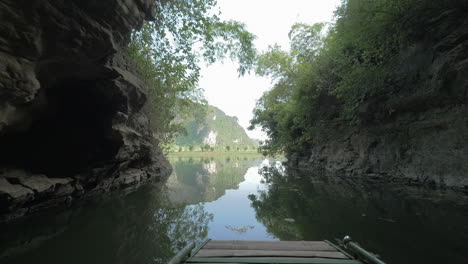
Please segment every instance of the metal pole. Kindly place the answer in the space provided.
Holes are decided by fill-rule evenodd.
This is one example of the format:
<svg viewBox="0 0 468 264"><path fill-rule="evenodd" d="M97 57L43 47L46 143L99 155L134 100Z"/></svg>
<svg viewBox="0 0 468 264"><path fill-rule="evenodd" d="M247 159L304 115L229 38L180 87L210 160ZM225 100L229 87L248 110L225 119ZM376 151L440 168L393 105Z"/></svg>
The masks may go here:
<svg viewBox="0 0 468 264"><path fill-rule="evenodd" d="M179 264L183 262L188 256L189 258L190 251L195 247L195 243L191 243L186 246L173 257L168 263L169 264Z"/></svg>
<svg viewBox="0 0 468 264"><path fill-rule="evenodd" d="M349 249L355 253L361 256L364 260L369 262L372 264L385 264L385 262L384 262L379 259L373 254L367 251L356 244L357 243L352 242L352 239L348 236L346 236L343 240L345 247Z"/></svg>

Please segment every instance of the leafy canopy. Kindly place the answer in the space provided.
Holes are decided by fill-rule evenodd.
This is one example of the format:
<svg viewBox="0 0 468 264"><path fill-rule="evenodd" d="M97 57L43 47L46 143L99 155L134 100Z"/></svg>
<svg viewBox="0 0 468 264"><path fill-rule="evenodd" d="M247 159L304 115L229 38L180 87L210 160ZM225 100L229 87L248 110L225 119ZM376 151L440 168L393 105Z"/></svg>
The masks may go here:
<svg viewBox="0 0 468 264"><path fill-rule="evenodd" d="M270 76L275 82L273 88L262 96L257 103L254 113L254 117L251 121L250 130L259 125L269 138L265 141L261 149L264 154L277 155L294 148L298 145L303 144L307 137L297 140L300 135L304 134L304 128L307 122L311 121L309 116L304 114L297 102L300 97L306 97L310 95L306 94L300 94L296 93L303 87L307 87L310 84L309 75L311 63L315 62L317 56L324 43L324 35L323 33L325 26L324 22L312 25L300 24L294 24L289 34L291 49L289 52L281 50L280 46L276 45L270 46L268 50L259 55L256 67L256 74L263 76Z"/></svg>
<svg viewBox="0 0 468 264"><path fill-rule="evenodd" d="M155 136L160 140L166 143L170 142L177 134L181 128L176 119L178 115L185 115L192 114L199 105L204 105L203 91L197 86L200 76L200 62L214 63L217 59L233 59L239 63L238 72L242 75L249 71L254 64L256 53L253 43L255 36L247 31L245 25L236 21L222 21L217 10L215 0L156 0L154 5L155 21L145 22L140 31L135 31L132 35L130 44L128 48L130 56L137 66L140 74L148 89L150 102L146 108L152 122Z"/></svg>
<svg viewBox="0 0 468 264"><path fill-rule="evenodd" d="M270 76L274 79L273 87L262 96L257 103L250 128L261 127L269 138L261 148L265 154L300 153L307 151L317 137L326 135L318 133L325 127L335 122L354 124L389 119L395 113L402 98L394 95L403 92L424 93L426 88L421 82L428 69L418 65L407 66L403 63L402 54L415 46L419 42L438 42L441 38L434 33L441 34L454 23L462 23L468 8L468 2L464 0L343 0L341 5L335 12L335 20L333 24L297 24L292 27L289 35L291 50L283 51L278 45L274 45L260 55L256 67L256 74Z"/></svg>

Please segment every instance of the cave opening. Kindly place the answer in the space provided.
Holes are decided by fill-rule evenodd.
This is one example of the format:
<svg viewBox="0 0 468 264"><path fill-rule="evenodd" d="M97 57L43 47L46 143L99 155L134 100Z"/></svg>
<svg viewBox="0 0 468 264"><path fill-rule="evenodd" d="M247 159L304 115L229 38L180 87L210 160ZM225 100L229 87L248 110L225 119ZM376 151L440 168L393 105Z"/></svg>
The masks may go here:
<svg viewBox="0 0 468 264"><path fill-rule="evenodd" d="M110 89L97 80L86 81L70 79L41 91L46 101L41 109L32 113L30 124L27 128L19 131L11 131L0 135L0 166L26 170L33 173L39 173L54 177L68 177L91 168L102 166L117 153L120 146L120 138L112 129L112 118L115 113L115 103L109 95Z"/></svg>

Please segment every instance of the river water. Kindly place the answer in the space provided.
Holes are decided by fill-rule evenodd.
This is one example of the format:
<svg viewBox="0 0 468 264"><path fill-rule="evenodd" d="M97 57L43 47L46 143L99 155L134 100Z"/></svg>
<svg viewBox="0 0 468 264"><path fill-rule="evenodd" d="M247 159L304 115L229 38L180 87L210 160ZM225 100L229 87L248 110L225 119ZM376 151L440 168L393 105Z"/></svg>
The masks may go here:
<svg viewBox="0 0 468 264"><path fill-rule="evenodd" d="M349 235L367 249L380 255L382 259L389 263L429 264L434 263L468 263L468 199L463 195L431 190L386 185L382 186L377 183L348 181L311 172L288 171L277 161L264 159L254 155L215 157L192 157L170 156L174 171L164 186L156 185L146 186L128 194L116 193L108 197L60 212L51 211L14 223L0 226L0 263L69 264L107 264L126 263L139 264L166 263L177 250L192 241L201 241L207 238L218 240L330 240Z"/></svg>

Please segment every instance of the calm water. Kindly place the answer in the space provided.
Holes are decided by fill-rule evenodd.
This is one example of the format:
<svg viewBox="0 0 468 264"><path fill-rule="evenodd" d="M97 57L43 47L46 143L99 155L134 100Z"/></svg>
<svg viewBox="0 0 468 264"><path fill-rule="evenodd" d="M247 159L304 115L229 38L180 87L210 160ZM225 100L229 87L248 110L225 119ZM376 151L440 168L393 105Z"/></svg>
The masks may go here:
<svg viewBox="0 0 468 264"><path fill-rule="evenodd" d="M468 198L459 195L409 188L400 188L369 183L350 183L334 178L327 178L319 174L287 171L276 163L252 156L232 156L219 158L201 157L170 157L175 170L164 186L147 186L127 195L116 194L104 199L60 213L51 212L13 224L0 226L0 263L48 263L97 263L101 264L128 263L137 264L166 263L177 249L192 241L200 241L206 238L246 240L317 240L341 238L345 235L350 235L368 249L378 253L389 263L468 263Z"/></svg>

